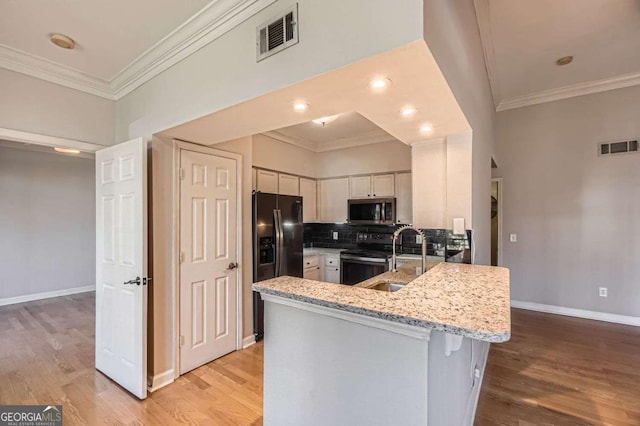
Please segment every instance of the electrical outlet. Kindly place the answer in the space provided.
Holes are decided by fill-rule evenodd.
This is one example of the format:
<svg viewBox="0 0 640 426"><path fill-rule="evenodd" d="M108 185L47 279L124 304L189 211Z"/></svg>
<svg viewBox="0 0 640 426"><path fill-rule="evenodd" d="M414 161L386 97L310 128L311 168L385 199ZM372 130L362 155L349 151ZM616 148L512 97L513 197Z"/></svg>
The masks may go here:
<svg viewBox="0 0 640 426"><path fill-rule="evenodd" d="M332 236L333 240L338 240L338 232L334 231L333 233L332 231Z"/></svg>
<svg viewBox="0 0 640 426"><path fill-rule="evenodd" d="M472 388L475 387L477 380L479 380L480 379L481 371L478 365L476 364L472 372Z"/></svg>
<svg viewBox="0 0 640 426"><path fill-rule="evenodd" d="M513 233L511 234L510 235L510 242L514 243L517 242L517 234Z"/></svg>
<svg viewBox="0 0 640 426"><path fill-rule="evenodd" d="M602 297L608 297L608 288L606 287L599 287L599 296Z"/></svg>
<svg viewBox="0 0 640 426"><path fill-rule="evenodd" d="M422 236L420 235L416 235L415 238L415 243L418 244L422 244Z"/></svg>

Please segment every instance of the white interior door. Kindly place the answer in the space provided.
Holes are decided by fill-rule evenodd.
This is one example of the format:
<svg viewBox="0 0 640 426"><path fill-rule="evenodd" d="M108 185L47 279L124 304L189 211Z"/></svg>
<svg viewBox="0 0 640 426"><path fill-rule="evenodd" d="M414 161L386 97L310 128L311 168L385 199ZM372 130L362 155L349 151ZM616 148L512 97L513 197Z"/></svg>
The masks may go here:
<svg viewBox="0 0 640 426"><path fill-rule="evenodd" d="M184 149L180 149L181 176L180 191L180 249L181 253L180 278L180 375L236 349L237 325L237 281L238 277L237 260L237 181L236 160Z"/></svg>
<svg viewBox="0 0 640 426"><path fill-rule="evenodd" d="M147 270L147 179L146 144L140 138L101 150L96 152L96 310L95 367L140 399L146 398L147 298L146 274Z"/></svg>

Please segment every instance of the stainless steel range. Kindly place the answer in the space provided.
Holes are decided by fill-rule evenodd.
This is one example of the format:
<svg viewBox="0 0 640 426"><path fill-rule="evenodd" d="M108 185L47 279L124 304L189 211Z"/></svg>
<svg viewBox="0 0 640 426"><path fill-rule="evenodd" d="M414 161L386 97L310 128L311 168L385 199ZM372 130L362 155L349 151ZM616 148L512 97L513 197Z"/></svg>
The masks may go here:
<svg viewBox="0 0 640 426"><path fill-rule="evenodd" d="M393 234L369 233L357 233L358 248L346 250L341 252L341 284L353 285L390 270L391 252L393 238Z"/></svg>

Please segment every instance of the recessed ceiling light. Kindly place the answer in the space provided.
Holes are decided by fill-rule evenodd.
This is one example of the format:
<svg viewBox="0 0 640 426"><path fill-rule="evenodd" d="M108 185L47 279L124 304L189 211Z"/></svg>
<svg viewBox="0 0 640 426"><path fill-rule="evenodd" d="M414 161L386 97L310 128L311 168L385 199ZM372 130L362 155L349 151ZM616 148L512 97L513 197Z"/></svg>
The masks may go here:
<svg viewBox="0 0 640 426"><path fill-rule="evenodd" d="M324 127L325 125L334 121L338 118L339 114L336 115L328 116L327 116L312 120L313 123L319 124L323 126Z"/></svg>
<svg viewBox="0 0 640 426"><path fill-rule="evenodd" d="M307 104L303 102L297 102L295 103L294 103L293 107L295 111L300 111L298 112L304 111L308 109L308 104Z"/></svg>
<svg viewBox="0 0 640 426"><path fill-rule="evenodd" d="M80 152L80 150L70 148L54 147L54 149L56 152L68 154L79 154Z"/></svg>
<svg viewBox="0 0 640 426"><path fill-rule="evenodd" d="M69 49L70 50L75 48L75 44L74 40L67 36L62 34L51 34L50 37L51 42L57 46L65 49Z"/></svg>
<svg viewBox="0 0 640 426"><path fill-rule="evenodd" d="M411 116L417 112L417 109L413 107L406 107L401 110L402 115L406 117Z"/></svg>
<svg viewBox="0 0 640 426"><path fill-rule="evenodd" d="M430 124L426 124L422 126L420 130L423 133L429 133L433 131L433 126Z"/></svg>
<svg viewBox="0 0 640 426"><path fill-rule="evenodd" d="M573 56L566 56L559 58L556 62L556 63L558 66L562 66L570 64L573 60Z"/></svg>
<svg viewBox="0 0 640 426"><path fill-rule="evenodd" d="M387 78L378 78L371 81L370 85L373 89L380 90L385 88L389 86L391 82L391 80Z"/></svg>

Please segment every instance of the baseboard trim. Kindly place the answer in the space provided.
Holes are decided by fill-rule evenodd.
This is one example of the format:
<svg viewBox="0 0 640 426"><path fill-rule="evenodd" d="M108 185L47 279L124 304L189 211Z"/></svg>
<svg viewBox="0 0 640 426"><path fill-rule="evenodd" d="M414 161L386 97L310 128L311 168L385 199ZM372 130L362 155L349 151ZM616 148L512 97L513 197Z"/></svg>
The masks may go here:
<svg viewBox="0 0 640 426"><path fill-rule="evenodd" d="M245 349L255 344L256 343L255 336L256 335L251 335L246 337L245 337L242 342L242 349Z"/></svg>
<svg viewBox="0 0 640 426"><path fill-rule="evenodd" d="M61 290L32 294L0 299L0 306L10 305L15 304L51 298L75 294L94 291L96 289L95 285L90 285L88 286L78 287Z"/></svg>
<svg viewBox="0 0 640 426"><path fill-rule="evenodd" d="M640 326L640 317L627 316L602 312L585 310L558 306L512 300L511 305L512 307L522 309L561 315L586 319L636 326Z"/></svg>
<svg viewBox="0 0 640 426"><path fill-rule="evenodd" d="M174 369L169 369L157 375L150 377L150 384L148 387L148 392L154 392L174 382Z"/></svg>

